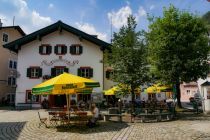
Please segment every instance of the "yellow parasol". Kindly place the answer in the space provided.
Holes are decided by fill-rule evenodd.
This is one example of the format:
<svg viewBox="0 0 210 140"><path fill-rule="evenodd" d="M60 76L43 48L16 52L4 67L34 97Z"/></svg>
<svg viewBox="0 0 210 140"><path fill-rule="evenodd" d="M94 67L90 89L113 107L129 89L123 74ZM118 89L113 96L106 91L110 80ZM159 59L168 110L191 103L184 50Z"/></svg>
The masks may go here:
<svg viewBox="0 0 210 140"><path fill-rule="evenodd" d="M44 82L32 88L32 94L35 95L43 95L48 94L55 95L62 94L66 94L67 105L67 109L69 113L70 103L70 98L69 94L84 93L92 93L92 88L96 87L100 87L100 83L93 80L81 77L67 73L64 73L62 74Z"/></svg>
<svg viewBox="0 0 210 140"><path fill-rule="evenodd" d="M164 92L172 91L172 87L168 85L164 85L156 84L152 86L151 86L146 89L145 90L146 93L150 94Z"/></svg>
<svg viewBox="0 0 210 140"><path fill-rule="evenodd" d="M130 87L125 86L121 84L118 85L114 86L113 87L109 89L104 91L104 95L114 95L118 92L122 90L123 90L123 88L129 89L128 90L130 94L131 90ZM138 89L135 89L135 93L140 93L141 89L140 88L136 88Z"/></svg>

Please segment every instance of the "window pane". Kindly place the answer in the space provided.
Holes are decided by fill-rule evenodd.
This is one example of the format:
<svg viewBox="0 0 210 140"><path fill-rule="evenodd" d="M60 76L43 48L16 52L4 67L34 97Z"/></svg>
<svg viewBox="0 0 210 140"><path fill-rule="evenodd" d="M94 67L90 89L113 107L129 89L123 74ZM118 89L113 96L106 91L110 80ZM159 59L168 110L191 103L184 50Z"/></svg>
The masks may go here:
<svg viewBox="0 0 210 140"><path fill-rule="evenodd" d="M12 80L12 85L16 85L16 78L13 77Z"/></svg>
<svg viewBox="0 0 210 140"><path fill-rule="evenodd" d="M76 54L79 54L79 46L76 46Z"/></svg>
<svg viewBox="0 0 210 140"><path fill-rule="evenodd" d="M16 69L17 69L17 62L15 60L13 63L13 68Z"/></svg>
<svg viewBox="0 0 210 140"><path fill-rule="evenodd" d="M31 101L32 94L30 93L32 92L27 92L27 100L30 101Z"/></svg>
<svg viewBox="0 0 210 140"><path fill-rule="evenodd" d="M42 52L43 54L47 54L47 46L43 46Z"/></svg>
<svg viewBox="0 0 210 140"><path fill-rule="evenodd" d="M9 63L9 68L12 68L13 66L13 61L10 60Z"/></svg>
<svg viewBox="0 0 210 140"><path fill-rule="evenodd" d="M62 54L62 47L60 46L58 46L58 54Z"/></svg>
<svg viewBox="0 0 210 140"><path fill-rule="evenodd" d="M8 42L8 35L4 33L3 34L3 42Z"/></svg>
<svg viewBox="0 0 210 140"><path fill-rule="evenodd" d="M11 77L8 77L8 85L11 85Z"/></svg>
<svg viewBox="0 0 210 140"><path fill-rule="evenodd" d="M39 75L39 69L37 68L31 68L31 77L33 78L37 78Z"/></svg>

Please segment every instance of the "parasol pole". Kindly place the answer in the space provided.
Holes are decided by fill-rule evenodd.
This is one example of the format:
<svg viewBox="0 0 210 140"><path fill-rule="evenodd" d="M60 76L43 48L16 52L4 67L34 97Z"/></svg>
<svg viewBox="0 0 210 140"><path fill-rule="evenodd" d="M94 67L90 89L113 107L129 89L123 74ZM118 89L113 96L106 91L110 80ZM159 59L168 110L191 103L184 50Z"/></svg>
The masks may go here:
<svg viewBox="0 0 210 140"><path fill-rule="evenodd" d="M68 119L70 119L70 102L71 104L70 99L70 93L68 96L68 101L69 99L68 103L69 102L68 115Z"/></svg>

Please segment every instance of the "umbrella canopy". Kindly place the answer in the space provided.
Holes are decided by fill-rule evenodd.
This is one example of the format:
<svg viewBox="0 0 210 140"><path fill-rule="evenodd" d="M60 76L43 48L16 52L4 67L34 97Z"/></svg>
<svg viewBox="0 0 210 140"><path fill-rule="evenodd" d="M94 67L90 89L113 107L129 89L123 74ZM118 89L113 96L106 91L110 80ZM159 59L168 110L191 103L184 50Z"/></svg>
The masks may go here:
<svg viewBox="0 0 210 140"><path fill-rule="evenodd" d="M128 88L129 94L131 90L130 87L125 86L120 84L120 85L113 86L113 87L105 91L104 90L104 95L114 95L118 92L122 90L120 89L127 88ZM135 89L135 93L140 93L141 89L140 88L136 88L138 89Z"/></svg>
<svg viewBox="0 0 210 140"><path fill-rule="evenodd" d="M32 88L32 92L34 95L47 94L55 94L53 95L60 94L73 94L92 90L92 88L96 87L100 87L100 83L93 80L81 77L67 73L64 73L60 75L44 82Z"/></svg>
<svg viewBox="0 0 210 140"><path fill-rule="evenodd" d="M167 85L163 85L158 84L151 86L146 89L145 88L145 92L150 94L154 93L165 92L172 91L172 87Z"/></svg>

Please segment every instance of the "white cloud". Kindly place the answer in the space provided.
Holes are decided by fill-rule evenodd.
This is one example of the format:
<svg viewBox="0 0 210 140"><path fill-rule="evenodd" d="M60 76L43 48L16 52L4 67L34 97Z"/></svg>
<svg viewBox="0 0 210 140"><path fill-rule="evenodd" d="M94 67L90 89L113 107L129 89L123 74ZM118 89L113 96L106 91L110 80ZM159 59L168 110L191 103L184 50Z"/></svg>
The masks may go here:
<svg viewBox="0 0 210 140"><path fill-rule="evenodd" d="M8 12L0 13L6 17L7 17L8 22L4 22L4 25L8 26L12 25L12 19L14 15L15 17L15 25L17 25L21 26L26 33L30 33L36 30L48 25L52 23L52 19L51 18L46 16L42 16L39 12L30 9L27 4L27 1L23 0L13 0L9 1L5 1L7 5L8 4L9 4L16 7Z"/></svg>
<svg viewBox="0 0 210 140"><path fill-rule="evenodd" d="M146 12L144 8L141 6L140 6L138 10L138 16L142 17L145 16L146 16Z"/></svg>
<svg viewBox="0 0 210 140"><path fill-rule="evenodd" d="M137 13L135 14L136 20L136 21L140 21L138 20L142 17L146 17L147 14L145 9L141 6L140 6Z"/></svg>
<svg viewBox="0 0 210 140"><path fill-rule="evenodd" d="M75 23L78 28L83 31L91 35L97 35L99 39L106 41L107 41L107 34L98 32L98 30L97 32L95 28L92 24L86 23L82 23L84 24L80 23L77 22Z"/></svg>
<svg viewBox="0 0 210 140"><path fill-rule="evenodd" d="M132 14L132 9L128 6L124 6L126 7L123 7L116 12L115 11L111 12L108 13L108 18L111 23L112 21L112 25L116 28L119 29L119 28L127 23L127 17Z"/></svg>
<svg viewBox="0 0 210 140"><path fill-rule="evenodd" d="M35 26L39 27L40 25L45 26L49 25L52 21L50 17L46 17L40 16L40 14L35 11L33 11L32 14L32 19L31 17L32 21L32 24Z"/></svg>
<svg viewBox="0 0 210 140"><path fill-rule="evenodd" d="M48 6L49 10L50 9L54 8L54 4L50 3Z"/></svg>
<svg viewBox="0 0 210 140"><path fill-rule="evenodd" d="M149 9L152 10L155 8L155 5L151 5Z"/></svg>
<svg viewBox="0 0 210 140"><path fill-rule="evenodd" d="M110 22L116 29L118 29L124 25L126 25L127 21L127 18L128 16L133 14L136 18L137 23L138 22L140 18L146 17L147 13L145 9L141 6L139 8L137 12L135 13L132 12L132 10L129 5L126 6L121 8L117 11L116 12L114 11L110 12L106 15L108 15L108 18Z"/></svg>

